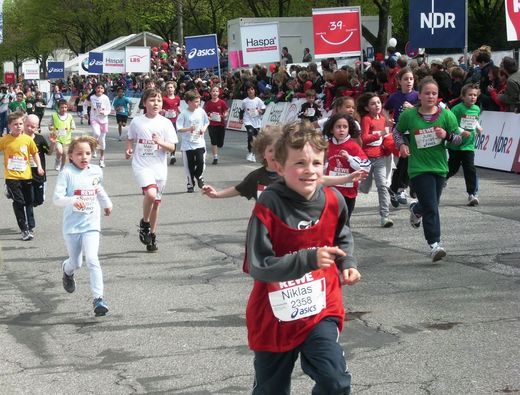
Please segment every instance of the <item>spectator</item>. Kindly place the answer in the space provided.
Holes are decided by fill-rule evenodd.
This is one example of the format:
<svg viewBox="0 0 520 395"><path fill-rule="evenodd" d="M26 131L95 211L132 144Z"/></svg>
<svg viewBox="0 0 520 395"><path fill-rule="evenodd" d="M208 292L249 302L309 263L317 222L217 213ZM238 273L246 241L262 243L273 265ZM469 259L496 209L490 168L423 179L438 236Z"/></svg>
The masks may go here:
<svg viewBox="0 0 520 395"><path fill-rule="evenodd" d="M430 62L431 72L432 76L437 83L439 88L438 96L444 103L448 103L451 98L451 94L452 82L449 74L445 71L445 67L443 63L440 59L434 59Z"/></svg>
<svg viewBox="0 0 520 395"><path fill-rule="evenodd" d="M293 63L293 59L291 54L289 52L287 47L283 47L282 50L282 63L286 65L289 64Z"/></svg>
<svg viewBox="0 0 520 395"><path fill-rule="evenodd" d="M505 90L502 94L498 96L499 101L507 106L505 110L512 112L520 112L520 74L517 63L514 58L509 57L505 56L501 63L501 69L506 73L508 77Z"/></svg>
<svg viewBox="0 0 520 395"><path fill-rule="evenodd" d="M308 48L304 48L304 55L302 61L303 62L311 62L312 60L312 55L310 53L310 49Z"/></svg>

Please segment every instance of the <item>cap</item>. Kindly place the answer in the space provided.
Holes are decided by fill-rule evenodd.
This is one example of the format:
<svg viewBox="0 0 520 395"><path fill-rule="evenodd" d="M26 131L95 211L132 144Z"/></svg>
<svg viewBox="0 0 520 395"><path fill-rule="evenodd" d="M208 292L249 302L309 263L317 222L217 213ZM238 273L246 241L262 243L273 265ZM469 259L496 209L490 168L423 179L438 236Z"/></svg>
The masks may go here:
<svg viewBox="0 0 520 395"><path fill-rule="evenodd" d="M443 64L442 60L438 59L433 59L430 61L430 65L436 65L443 66Z"/></svg>

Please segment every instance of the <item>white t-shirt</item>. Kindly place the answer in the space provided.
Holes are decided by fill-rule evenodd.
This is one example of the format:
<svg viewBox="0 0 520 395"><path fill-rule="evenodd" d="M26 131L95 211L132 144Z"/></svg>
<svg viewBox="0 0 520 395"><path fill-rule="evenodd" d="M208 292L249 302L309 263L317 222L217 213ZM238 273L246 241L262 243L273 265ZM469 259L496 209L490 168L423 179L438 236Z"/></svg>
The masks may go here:
<svg viewBox="0 0 520 395"><path fill-rule="evenodd" d="M193 150L199 148L205 148L205 144L204 133L200 133L201 130L209 125L209 120L205 111L200 107L192 112L187 109L183 110L177 119L176 123L177 129L185 129L194 126L195 130L193 133L189 132L181 132L181 151Z"/></svg>
<svg viewBox="0 0 520 395"><path fill-rule="evenodd" d="M257 129L261 127L262 117L259 111L265 109L266 107L264 103L260 98L256 97L253 100L248 97L242 100L242 108L244 111L243 122L244 120L244 125L249 125Z"/></svg>
<svg viewBox="0 0 520 395"><path fill-rule="evenodd" d="M168 152L161 148L153 142L152 135L155 134L162 140L171 144L176 144L178 141L176 133L172 123L166 118L160 115L150 118L143 114L133 118L128 130L128 139L134 141L134 151L132 161L132 167L135 173L144 171L153 173L156 180L167 180L167 164Z"/></svg>
<svg viewBox="0 0 520 395"><path fill-rule="evenodd" d="M110 114L111 108L111 104L109 98L104 94L98 97L95 94L90 97L91 106L90 119L94 120L100 123L108 123L108 114Z"/></svg>

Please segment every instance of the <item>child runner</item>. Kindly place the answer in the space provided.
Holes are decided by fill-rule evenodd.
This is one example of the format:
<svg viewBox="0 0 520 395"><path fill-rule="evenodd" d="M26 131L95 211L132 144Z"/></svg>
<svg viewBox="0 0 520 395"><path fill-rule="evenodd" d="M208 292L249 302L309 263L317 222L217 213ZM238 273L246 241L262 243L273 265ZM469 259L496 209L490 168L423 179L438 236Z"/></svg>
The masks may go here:
<svg viewBox="0 0 520 395"><path fill-rule="evenodd" d="M266 107L262 100L256 96L256 89L254 85L247 85L247 97L242 100L243 121L247 134L247 146L248 154L246 159L251 162L255 162L256 160L254 153L252 151L252 144L253 139L258 133L261 126L262 115Z"/></svg>
<svg viewBox="0 0 520 395"><path fill-rule="evenodd" d="M39 122L38 116L34 114L29 114L25 120L24 127L24 133L33 139L38 149L38 152L40 159L41 166L45 172L46 166L45 154L49 155L53 152L55 145L55 141L49 145L46 139L41 134L37 134ZM36 207L44 203L45 199L45 191L46 173L42 177L38 172L37 165L34 160L30 159L32 175L33 206Z"/></svg>
<svg viewBox="0 0 520 395"><path fill-rule="evenodd" d="M449 156L448 163L449 170L446 179L448 179L457 173L461 165L462 165L468 198L468 206L474 206L479 204L478 193L478 179L476 169L474 163L475 133L482 134L482 128L479 123L480 108L475 104L480 93L478 85L467 84L462 87L461 94L462 101L450 110L455 116L459 125L459 130L461 131L462 141L461 145L447 144Z"/></svg>
<svg viewBox="0 0 520 395"><path fill-rule="evenodd" d="M438 93L438 85L432 77L426 77L419 83L419 107L405 110L400 116L396 127L397 133L396 146L400 149L401 156L408 157L408 171L411 186L417 195L418 201L410 205L410 222L413 228L419 228L422 220L425 239L429 245L429 253L434 263L446 256L446 251L441 245L441 232L439 210L439 202L448 169L445 142L460 144L462 140L458 132L458 126L456 118L451 111L442 108L437 105ZM409 131L409 141L405 142L401 136Z"/></svg>
<svg viewBox="0 0 520 395"><path fill-rule="evenodd" d="M196 91L192 90L187 92L184 97L188 105L187 109L183 110L179 116L176 123L178 132L181 133L181 148L183 159L184 170L187 181L187 193L194 193L194 184L196 178L198 187L202 189L204 185L203 173L205 166L205 142L204 135L209 125L209 120L205 111L200 108L200 94Z"/></svg>
<svg viewBox="0 0 520 395"><path fill-rule="evenodd" d="M178 115L180 112L180 97L175 93L176 89L176 85L175 81L168 81L165 86L165 93L163 96L163 115L172 122L175 127ZM176 159L175 155L176 149L170 153L170 165L174 165L176 163Z"/></svg>
<svg viewBox="0 0 520 395"><path fill-rule="evenodd" d="M76 127L73 117L68 111L68 105L66 100L60 100L58 104L58 112L53 112L49 124L49 129L51 132L50 139L55 142L56 159L55 160L55 170L60 171L65 166L68 154L68 147L72 140L72 134Z"/></svg>
<svg viewBox="0 0 520 395"><path fill-rule="evenodd" d="M316 91L313 89L309 89L305 92L306 100L301 106L300 111L298 114L298 118L307 120L311 122L314 122L321 118L321 112L318 105L316 103Z"/></svg>
<svg viewBox="0 0 520 395"><path fill-rule="evenodd" d="M396 77L399 84L400 90L391 94L385 103L384 108L392 112L394 126L393 131L395 134L395 126L398 122L400 114L406 109L411 108L418 103L418 93L414 88L414 74L410 68L405 67L398 72ZM396 208L401 204L406 205L408 201L406 193L406 189L409 185L409 179L407 170L408 164L408 158L399 157L394 171L392 177L391 184L389 188L391 203Z"/></svg>
<svg viewBox="0 0 520 395"><path fill-rule="evenodd" d="M223 147L225 135L225 121L228 115L229 109L227 103L223 100L219 98L220 90L219 86L213 86L211 89L211 99L205 103L204 108L209 118L209 125L208 129L212 148L213 159L212 164L217 166L218 162L218 150Z"/></svg>
<svg viewBox="0 0 520 395"><path fill-rule="evenodd" d="M43 177L44 171L41 165L37 147L33 139L29 136L22 133L24 129L24 114L21 112L14 112L8 116L8 124L10 133L0 138L0 151L3 152L4 160L4 174L8 198L13 199L13 210L19 227L21 231L21 236L23 241L32 240L34 236L33 231L36 225L33 211L32 188L32 173L30 163L30 157L36 162L37 174Z"/></svg>
<svg viewBox="0 0 520 395"><path fill-rule="evenodd" d="M375 93L367 92L358 97L357 110L362 117L361 122L361 138L363 142L363 149L370 160L372 165L368 177L360 184L359 189L364 193L369 193L373 178L374 179L378 193L380 221L381 227L388 228L393 226L393 222L389 217L390 196L387 186L387 175L388 171L386 161L385 154L383 150L383 138L390 138L391 136L386 123L386 119L382 114L382 107L380 99Z"/></svg>
<svg viewBox="0 0 520 395"><path fill-rule="evenodd" d="M38 116L39 120L39 130L41 127L41 121L44 115L46 106L47 104L44 98L43 97L42 92L38 91L37 90L35 97L35 108L34 113Z"/></svg>
<svg viewBox="0 0 520 395"><path fill-rule="evenodd" d="M112 203L102 185L103 175L101 168L91 164L92 153L96 148L97 142L92 136L82 136L73 140L68 147L69 162L59 174L56 183L53 199L55 205L64 208L63 221L63 236L69 256L62 264L62 281L64 289L69 293L74 293L76 286L74 276L76 270L82 266L84 256L90 275L90 286L93 299L94 312L96 316L103 316L109 311L104 297L103 276L98 256L100 237L100 206L107 217L112 211Z"/></svg>
<svg viewBox="0 0 520 395"><path fill-rule="evenodd" d="M368 173L370 172L371 163L363 150L355 140L359 135L359 131L356 127L354 119L350 116L344 113L335 113L327 122L324 127L323 134L328 138L327 161L327 168L325 173L331 176L342 176L350 174L354 171L362 170ZM347 225L350 226L350 219L354 210L358 187L358 182L347 182L335 185L336 189L344 196L348 211Z"/></svg>
<svg viewBox="0 0 520 395"><path fill-rule="evenodd" d="M322 187L319 181L323 172L324 155L327 145L321 134L308 123L292 123L284 126L281 138L277 140L275 148L276 166L282 180L273 184L263 192L256 204L248 226L244 269L254 280L246 311L249 347L254 351L255 381L252 394L290 394L292 367L301 353L302 368L315 382L313 394L349 394L351 386L351 375L347 369L343 351L338 342L338 334L343 329L344 313L341 284L356 284L360 279L356 260L353 255L353 237L346 223L348 215L346 205L340 193L333 188Z"/></svg>
<svg viewBox="0 0 520 395"><path fill-rule="evenodd" d="M24 95L21 91L16 93L16 100L12 101L9 105L9 112L12 113L17 111L21 111L22 113L26 113L27 111L26 103L24 99Z"/></svg>
<svg viewBox="0 0 520 395"><path fill-rule="evenodd" d="M357 130L360 131L361 129L359 122L359 115L356 110L356 104L354 98L347 96L340 96L335 99L332 103L332 115L338 113L344 113L347 115L351 116L354 120ZM324 117L314 123L315 127L319 128L323 133L323 127L330 117ZM361 136L359 136L354 139L361 147L362 145Z"/></svg>
<svg viewBox="0 0 520 395"><path fill-rule="evenodd" d="M99 166L104 169L105 165L106 135L108 131L108 116L111 110L111 104L109 98L104 94L105 90L103 83L98 83L95 87L95 93L89 96L88 101L91 107L90 116L90 124L92 129L93 135L97 139L100 155Z"/></svg>
<svg viewBox="0 0 520 395"><path fill-rule="evenodd" d="M118 125L118 141L121 141L122 133L122 128L126 126L128 118L129 113L131 108L131 103L130 99L124 96L124 91L123 87L117 87L117 96L113 99L112 105L115 110L116 114L116 121Z"/></svg>
<svg viewBox="0 0 520 395"><path fill-rule="evenodd" d="M143 216L140 222L139 238L142 243L146 245L147 251L153 252L158 250L156 235L158 222L159 206L167 179L167 154L173 150L178 140L172 123L159 114L162 108L162 95L159 89L151 88L144 91L143 100L145 106L144 113L134 118L129 126L126 155L127 160L132 157L132 167L135 178L144 195L143 204Z"/></svg>

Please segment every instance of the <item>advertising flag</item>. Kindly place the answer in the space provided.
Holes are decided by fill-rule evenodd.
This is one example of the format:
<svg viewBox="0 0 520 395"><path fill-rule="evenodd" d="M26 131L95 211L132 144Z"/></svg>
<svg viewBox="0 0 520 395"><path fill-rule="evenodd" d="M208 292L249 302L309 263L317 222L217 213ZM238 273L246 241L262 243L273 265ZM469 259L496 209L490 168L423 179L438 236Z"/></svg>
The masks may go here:
<svg viewBox="0 0 520 395"><path fill-rule="evenodd" d="M240 28L243 63L248 64L279 62L281 55L281 51L279 43L278 28L278 23L256 23L254 24L242 25Z"/></svg>
<svg viewBox="0 0 520 395"><path fill-rule="evenodd" d="M111 51L103 51L103 65L102 72L108 74L117 74L125 72L125 50L115 50Z"/></svg>
<svg viewBox="0 0 520 395"><path fill-rule="evenodd" d="M410 0L409 7L409 34L411 45L416 48L464 48L466 45L466 0Z"/></svg>
<svg viewBox="0 0 520 395"><path fill-rule="evenodd" d="M35 80L40 78L40 72L39 65L38 63L30 62L26 62L22 63L22 71L25 80Z"/></svg>
<svg viewBox="0 0 520 395"><path fill-rule="evenodd" d="M361 12L360 7L340 7L336 8L312 9L313 30L315 58L323 58L343 56L360 56L361 52Z"/></svg>
<svg viewBox="0 0 520 395"><path fill-rule="evenodd" d="M520 0L505 0L506 23L507 39L509 41L520 41Z"/></svg>
<svg viewBox="0 0 520 395"><path fill-rule="evenodd" d="M139 72L146 73L150 72L150 68L151 56L150 47L125 47L125 53L126 57L125 58L126 72Z"/></svg>
<svg viewBox="0 0 520 395"><path fill-rule="evenodd" d="M65 74L64 69L65 71L64 62L47 62L47 66L48 78L51 79L55 79L64 78Z"/></svg>
<svg viewBox="0 0 520 395"><path fill-rule="evenodd" d="M219 66L219 61L217 37L214 33L209 35L191 36L185 38L186 51L188 64L188 68L191 70L195 69L216 68Z"/></svg>
<svg viewBox="0 0 520 395"><path fill-rule="evenodd" d="M89 52L89 58L88 69L90 74L102 74L103 72L103 53L101 52Z"/></svg>

